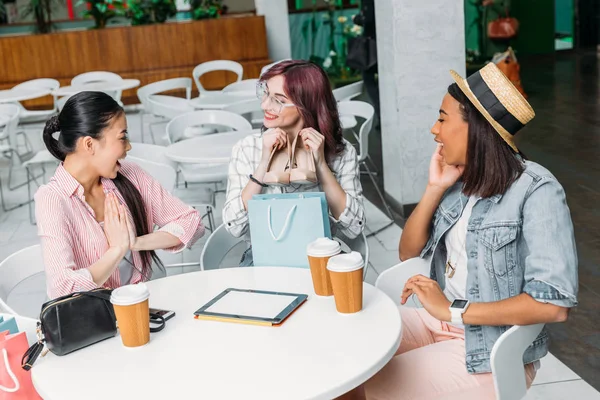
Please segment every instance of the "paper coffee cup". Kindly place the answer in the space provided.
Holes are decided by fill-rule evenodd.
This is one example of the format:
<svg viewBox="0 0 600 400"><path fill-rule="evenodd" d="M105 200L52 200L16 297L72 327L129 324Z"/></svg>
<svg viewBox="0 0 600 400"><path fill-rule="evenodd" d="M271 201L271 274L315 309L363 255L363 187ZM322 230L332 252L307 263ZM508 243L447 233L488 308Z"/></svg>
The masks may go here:
<svg viewBox="0 0 600 400"><path fill-rule="evenodd" d="M327 264L330 258L340 253L342 248L338 242L327 238L319 238L307 246L307 254L309 262L315 294L319 296L331 296L333 293L331 282L327 268Z"/></svg>
<svg viewBox="0 0 600 400"><path fill-rule="evenodd" d="M354 251L348 254L341 254L330 258L327 267L330 275L336 306L338 312L344 314L349 314L357 312L362 309L363 293L363 272L364 262L360 253Z"/></svg>
<svg viewBox="0 0 600 400"><path fill-rule="evenodd" d="M137 347L142 346L148 343L150 339L149 310L149 292L147 286L143 283L128 285L113 290L111 297L111 302L114 308L120 334L124 346L129 347Z"/></svg>

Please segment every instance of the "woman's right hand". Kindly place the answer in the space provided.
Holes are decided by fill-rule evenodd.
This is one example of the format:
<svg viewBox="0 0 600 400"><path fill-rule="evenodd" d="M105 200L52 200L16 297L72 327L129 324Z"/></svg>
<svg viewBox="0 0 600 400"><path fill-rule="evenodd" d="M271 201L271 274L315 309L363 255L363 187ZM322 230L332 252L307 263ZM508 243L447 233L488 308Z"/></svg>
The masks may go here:
<svg viewBox="0 0 600 400"><path fill-rule="evenodd" d="M264 133L262 137L263 149L263 158L268 159L271 153L274 148L280 149L286 147L288 138L286 132L279 128L273 128L268 130Z"/></svg>
<svg viewBox="0 0 600 400"><path fill-rule="evenodd" d="M119 203L114 193L110 192L105 196L104 219L104 231L108 241L110 248L117 248L124 256L130 248L130 234L127 222L127 214L123 205Z"/></svg>
<svg viewBox="0 0 600 400"><path fill-rule="evenodd" d="M443 157L440 153L442 148L441 144L438 145L431 159L429 171L429 185L441 189L445 191L459 180L464 171L465 166L455 166L446 164Z"/></svg>

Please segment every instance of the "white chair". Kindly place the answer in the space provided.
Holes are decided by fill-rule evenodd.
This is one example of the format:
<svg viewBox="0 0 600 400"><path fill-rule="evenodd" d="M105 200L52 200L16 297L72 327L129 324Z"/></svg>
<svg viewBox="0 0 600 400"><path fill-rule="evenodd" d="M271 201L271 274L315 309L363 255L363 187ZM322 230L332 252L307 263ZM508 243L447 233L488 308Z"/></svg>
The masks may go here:
<svg viewBox="0 0 600 400"><path fill-rule="evenodd" d="M163 163L152 161L155 160L167 159L164 155L164 149L162 157L157 157L158 149L140 157L128 155L127 160L136 163L160 183L164 188L185 203L195 208L205 208L206 212L202 217L207 216L210 231L212 232L215 224L214 219L214 211L216 204L214 192L209 188L203 188L203 190L194 190L176 189L177 173L172 162ZM154 147L165 149L164 147L153 145L145 145Z"/></svg>
<svg viewBox="0 0 600 400"><path fill-rule="evenodd" d="M252 130L252 124L240 115L231 112L220 110L200 110L178 116L172 119L168 124L166 129L169 143L175 143L181 140L187 139L199 135L194 131L190 131L190 129L198 126L207 125L223 127L228 131L236 130L237 131L248 131Z"/></svg>
<svg viewBox="0 0 600 400"><path fill-rule="evenodd" d="M36 224L33 213L33 194L31 188L31 181L37 182L36 178L46 176L46 165L58 166L59 162L47 149L43 149L38 152L30 159L23 163L23 167L26 169L27 177L28 201L28 208L30 223L34 225ZM37 166L41 167L42 172L39 176L35 176L31 169Z"/></svg>
<svg viewBox="0 0 600 400"><path fill-rule="evenodd" d="M363 93L364 82L362 80L339 88L337 88L332 90L336 101L348 101L353 99Z"/></svg>
<svg viewBox="0 0 600 400"><path fill-rule="evenodd" d="M37 334L37 326L38 320L36 319L8 313L0 313L0 317L1 315L6 320L14 317L16 321L19 332L25 332L27 337L28 343L30 346L38 341Z"/></svg>
<svg viewBox="0 0 600 400"><path fill-rule="evenodd" d="M72 97L72 95L67 95L69 96L65 96L58 98L56 102L57 110L59 113L64 107L64 106L70 97Z"/></svg>
<svg viewBox="0 0 600 400"><path fill-rule="evenodd" d="M160 103L165 105L165 107L178 109L184 112L192 112L194 108L189 105L189 101L191 97L192 83L192 78L174 78L156 82L143 86L137 90L137 95L144 108L141 114L141 138L143 144L144 140L144 134L145 130L144 115L152 115L156 117L165 118L165 116L154 112L153 107L153 103ZM186 99L178 97L165 95L158 95L156 94L179 89L184 89L186 92ZM152 131L152 126L162 121L150 123L149 127L153 143L155 143L154 137ZM153 98L153 102L149 102L149 98Z"/></svg>
<svg viewBox="0 0 600 400"><path fill-rule="evenodd" d="M241 81L243 76L243 66L239 63L234 61L226 60L215 60L211 61L205 62L196 66L193 71L192 75L201 96L208 93L215 92L220 92L218 91L209 91L205 89L202 85L200 81L200 77L204 74L209 72L220 71L231 71L237 75L236 81Z"/></svg>
<svg viewBox="0 0 600 400"><path fill-rule="evenodd" d="M256 99L251 99L239 102L238 102L228 106L222 109L222 111L226 111L241 115L245 118L251 123L253 128L258 128L262 127L263 123L263 119L264 113L262 109L260 100Z"/></svg>
<svg viewBox="0 0 600 400"><path fill-rule="evenodd" d="M20 124L45 122L57 112L57 98L53 93L53 108L48 110L27 110L21 103L17 102L15 104L19 106L20 110L19 116ZM41 79L35 79L24 82L13 87L13 89L48 89L54 91L60 87L60 83L57 80L48 78L43 78Z"/></svg>
<svg viewBox="0 0 600 400"><path fill-rule="evenodd" d="M131 149L127 153L127 158L132 157L136 158L155 162L161 164L165 164L171 166L175 170L177 170L179 164L166 156L166 147L154 144L140 143L133 143Z"/></svg>
<svg viewBox="0 0 600 400"><path fill-rule="evenodd" d="M372 232L368 235L373 235L386 228L394 223L394 219L392 211L388 203L380 189L375 179L376 171L371 170L367 161L371 161L374 167L373 162L369 155L368 149L369 143L369 135L372 129L373 120L375 112L373 106L368 103L360 101L342 101L338 103L338 110L341 115L346 115L365 119L357 135L354 129L351 130L359 145L358 163L365 168L367 174L371 180L386 210L387 214L390 219L389 223L379 229L375 232Z"/></svg>
<svg viewBox="0 0 600 400"><path fill-rule="evenodd" d="M106 71L93 71L80 74L71 79L71 86L80 86L89 83L104 82L119 81L123 80L121 76L115 73ZM122 90L116 91L106 91L104 92L112 97L122 106L123 104L121 101Z"/></svg>
<svg viewBox="0 0 600 400"><path fill-rule="evenodd" d="M213 232L206 242L200 257L200 266L202 271L212 269L218 269L221 265L224 259L229 256L233 258L232 265L228 265L228 267L237 267L243 253L246 249L246 245L243 238L235 238L225 229L225 225L223 223ZM240 250L239 252L232 253L233 249Z"/></svg>
<svg viewBox="0 0 600 400"><path fill-rule="evenodd" d="M537 324L525 326L514 326L501 335L492 348L490 361L493 375L497 400L518 400L523 398L527 391L523 358L523 353L542 331L544 324ZM377 280L375 286L391 298L399 306L403 287L408 279L417 274L430 275L430 260L414 258L398 264L383 272ZM413 302L408 306L419 307L418 302Z"/></svg>
<svg viewBox="0 0 600 400"><path fill-rule="evenodd" d="M228 85L224 88L222 90L223 93L234 94L241 92L246 93L251 92L253 95L256 91L256 86L259 79L244 79L246 80L237 81L232 83Z"/></svg>
<svg viewBox="0 0 600 400"><path fill-rule="evenodd" d="M260 76L261 76L272 67L277 64L283 61L288 61L292 59L284 59L282 60L276 61L265 66L261 68Z"/></svg>
<svg viewBox="0 0 600 400"><path fill-rule="evenodd" d="M0 311L12 314L25 316L33 318L38 318L41 309L41 305L47 300L45 273L41 247L40 245L35 245L20 250L9 256L0 263Z"/></svg>

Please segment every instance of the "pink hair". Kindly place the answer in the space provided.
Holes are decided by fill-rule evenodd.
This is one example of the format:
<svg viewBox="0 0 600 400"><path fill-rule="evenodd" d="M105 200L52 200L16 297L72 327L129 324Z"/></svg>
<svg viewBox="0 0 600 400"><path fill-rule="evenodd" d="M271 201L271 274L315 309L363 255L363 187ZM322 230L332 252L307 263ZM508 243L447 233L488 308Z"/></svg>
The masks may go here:
<svg viewBox="0 0 600 400"><path fill-rule="evenodd" d="M301 60L286 60L274 65L261 76L260 81L266 81L275 76L282 75L284 79L284 91L288 98L297 106L304 123L304 128L313 128L325 136L325 154L329 163L334 156L343 152L344 148L343 138L336 100L332 92L330 83L326 73L322 68L312 62Z"/></svg>

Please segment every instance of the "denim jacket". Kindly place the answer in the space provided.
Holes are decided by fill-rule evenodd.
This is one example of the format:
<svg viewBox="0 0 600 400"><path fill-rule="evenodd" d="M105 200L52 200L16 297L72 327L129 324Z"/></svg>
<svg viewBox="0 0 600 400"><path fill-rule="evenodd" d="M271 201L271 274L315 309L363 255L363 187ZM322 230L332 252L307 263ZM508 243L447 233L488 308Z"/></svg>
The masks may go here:
<svg viewBox="0 0 600 400"><path fill-rule="evenodd" d="M536 163L525 161L525 171L509 188L504 194L481 199L475 205L468 223L466 241L468 274L466 292L467 299L474 303L498 301L526 293L538 301L565 307L577 306L578 281L577 258L573 227L563 188L550 172ZM463 183L459 182L447 190L433 217L430 237L420 257L432 256L430 277L437 281L443 290L445 286L445 265L447 258L444 235L459 219L468 199L461 191ZM493 326L465 325L466 368L469 373L491 372L490 354L495 342L511 326ZM540 334L524 354L523 361L527 364L544 357L548 351L549 337L545 327Z"/></svg>

